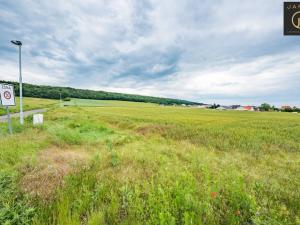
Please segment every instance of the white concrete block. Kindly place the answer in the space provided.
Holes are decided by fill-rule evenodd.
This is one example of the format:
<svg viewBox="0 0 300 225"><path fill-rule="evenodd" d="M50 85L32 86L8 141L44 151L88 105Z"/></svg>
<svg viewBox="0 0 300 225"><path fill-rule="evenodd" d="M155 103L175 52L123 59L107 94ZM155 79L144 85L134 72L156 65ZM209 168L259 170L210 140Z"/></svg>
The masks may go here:
<svg viewBox="0 0 300 225"><path fill-rule="evenodd" d="M42 125L43 123L43 114L34 114L33 117L33 123L34 127L36 125Z"/></svg>

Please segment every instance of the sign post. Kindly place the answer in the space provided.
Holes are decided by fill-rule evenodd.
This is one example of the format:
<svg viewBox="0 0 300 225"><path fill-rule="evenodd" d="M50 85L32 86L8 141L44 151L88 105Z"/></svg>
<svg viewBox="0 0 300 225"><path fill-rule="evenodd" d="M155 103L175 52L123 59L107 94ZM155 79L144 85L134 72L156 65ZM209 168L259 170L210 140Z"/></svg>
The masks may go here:
<svg viewBox="0 0 300 225"><path fill-rule="evenodd" d="M7 107L6 105L7 116L8 120L8 125L9 133L12 134L12 126L10 114L8 105Z"/></svg>
<svg viewBox="0 0 300 225"><path fill-rule="evenodd" d="M12 128L11 119L9 111L9 106L14 106L15 104L15 98L13 85L7 84L0 84L0 93L1 105L6 107L8 121L8 125L9 133L12 134Z"/></svg>

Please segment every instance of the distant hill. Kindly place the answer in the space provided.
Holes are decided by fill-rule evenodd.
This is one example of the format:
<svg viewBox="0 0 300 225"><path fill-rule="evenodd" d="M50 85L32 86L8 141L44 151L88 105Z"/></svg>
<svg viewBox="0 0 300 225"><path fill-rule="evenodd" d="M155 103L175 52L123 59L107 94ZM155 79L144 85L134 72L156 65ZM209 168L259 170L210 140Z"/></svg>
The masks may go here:
<svg viewBox="0 0 300 225"><path fill-rule="evenodd" d="M58 87L52 86L36 85L24 83L23 86L23 96L28 97L32 97L54 99L60 99L60 93L62 98L78 98L85 99L108 100L117 100L126 101L141 102L145 102L161 104L170 105L175 104L179 105L183 104L188 105L202 105L202 103L193 102L184 100L157 97L137 95L111 92L99 91L80 89L73 88L67 87ZM0 81L2 83L6 83L13 84L14 86L16 96L20 95L19 94L19 83L15 82L7 81Z"/></svg>

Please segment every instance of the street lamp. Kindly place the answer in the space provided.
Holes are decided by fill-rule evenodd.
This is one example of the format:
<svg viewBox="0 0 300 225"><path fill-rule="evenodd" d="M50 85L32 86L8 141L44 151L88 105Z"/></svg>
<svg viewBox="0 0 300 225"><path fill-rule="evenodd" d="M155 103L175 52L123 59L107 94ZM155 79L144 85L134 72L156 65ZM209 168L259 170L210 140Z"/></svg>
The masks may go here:
<svg viewBox="0 0 300 225"><path fill-rule="evenodd" d="M21 50L22 42L17 40L12 40L11 43L15 45L19 46L19 89L20 105L20 124L22 125L24 124L23 107L23 102L22 85L22 81L21 64Z"/></svg>

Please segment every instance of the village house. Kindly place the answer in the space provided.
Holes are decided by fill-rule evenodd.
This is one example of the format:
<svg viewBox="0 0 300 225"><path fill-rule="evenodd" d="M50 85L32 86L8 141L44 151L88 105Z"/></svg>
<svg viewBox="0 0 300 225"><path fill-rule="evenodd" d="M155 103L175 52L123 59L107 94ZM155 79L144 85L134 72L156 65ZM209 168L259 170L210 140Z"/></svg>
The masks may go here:
<svg viewBox="0 0 300 225"><path fill-rule="evenodd" d="M254 111L254 107L252 106L244 106L245 111Z"/></svg>
<svg viewBox="0 0 300 225"><path fill-rule="evenodd" d="M209 108L213 105L209 104L205 104L201 105L198 105L195 107L200 108L205 108L203 109L208 108Z"/></svg>
<svg viewBox="0 0 300 225"><path fill-rule="evenodd" d="M242 111L255 111L255 107L253 106L240 106L235 109L235 110Z"/></svg>
<svg viewBox="0 0 300 225"><path fill-rule="evenodd" d="M282 108L280 109L284 110L288 109L292 109L292 107L290 106L285 105L280 107Z"/></svg>

